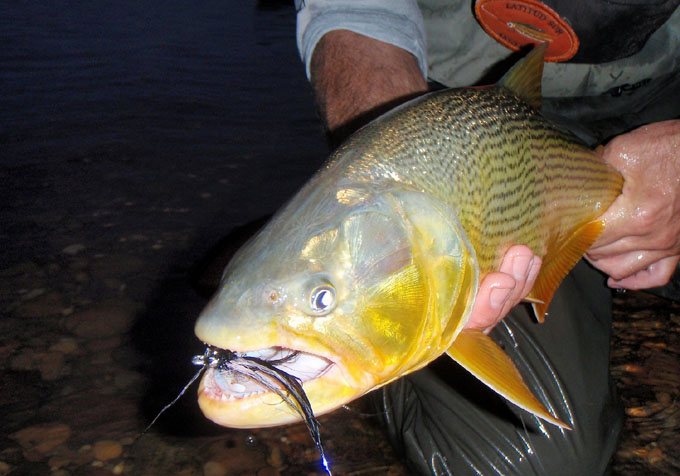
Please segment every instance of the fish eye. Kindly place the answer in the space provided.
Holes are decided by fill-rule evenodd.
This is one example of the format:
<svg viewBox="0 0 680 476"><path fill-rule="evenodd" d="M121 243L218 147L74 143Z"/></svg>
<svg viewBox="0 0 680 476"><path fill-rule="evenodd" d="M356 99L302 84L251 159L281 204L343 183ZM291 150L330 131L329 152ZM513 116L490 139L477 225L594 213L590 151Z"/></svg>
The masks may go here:
<svg viewBox="0 0 680 476"><path fill-rule="evenodd" d="M329 283L315 287L310 294L309 303L312 310L315 314L324 315L331 311L334 307L336 295L335 290Z"/></svg>

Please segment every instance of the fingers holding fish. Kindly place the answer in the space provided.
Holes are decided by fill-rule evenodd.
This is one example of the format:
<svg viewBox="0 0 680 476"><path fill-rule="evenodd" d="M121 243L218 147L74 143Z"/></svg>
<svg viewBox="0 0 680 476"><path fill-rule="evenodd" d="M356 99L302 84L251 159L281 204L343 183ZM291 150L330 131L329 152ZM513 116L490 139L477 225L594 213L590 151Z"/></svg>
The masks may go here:
<svg viewBox="0 0 680 476"><path fill-rule="evenodd" d="M534 255L529 247L522 245L514 245L505 254L499 272L488 273L482 281L469 319L466 328L480 329L487 333L491 331L507 314L510 310L529 294L536 280L542 263L540 257Z"/></svg>
<svg viewBox="0 0 680 476"><path fill-rule="evenodd" d="M663 258L653 263L643 269L620 279L610 277L607 283L610 287L615 288L636 290L660 286L667 284L675 272L680 261L680 255Z"/></svg>
<svg viewBox="0 0 680 476"><path fill-rule="evenodd" d="M587 254L589 261L596 267L611 276L610 285L635 289L665 284L671 276L680 256L680 120L651 124L614 138L604 149L603 159L621 173L625 180L622 193L603 216L606 226L604 232Z"/></svg>

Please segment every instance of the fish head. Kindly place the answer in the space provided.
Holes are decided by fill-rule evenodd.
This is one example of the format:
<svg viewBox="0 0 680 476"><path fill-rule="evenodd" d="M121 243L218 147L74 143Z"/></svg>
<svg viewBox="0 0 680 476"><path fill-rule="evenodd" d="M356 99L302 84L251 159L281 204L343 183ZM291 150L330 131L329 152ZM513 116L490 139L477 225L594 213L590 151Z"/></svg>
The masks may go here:
<svg viewBox="0 0 680 476"><path fill-rule="evenodd" d="M271 361L287 360L276 367L299 379L316 415L323 414L424 365L444 352L464 323L478 282L473 252L459 229L452 232L441 212L428 209L431 204L421 194L338 186L306 188L239 252L226 269L220 289L198 319L195 329L197 336L208 345ZM240 375L209 369L199 387L199 404L206 417L224 426L247 428L278 425L301 419L294 410L283 404L280 397Z"/></svg>

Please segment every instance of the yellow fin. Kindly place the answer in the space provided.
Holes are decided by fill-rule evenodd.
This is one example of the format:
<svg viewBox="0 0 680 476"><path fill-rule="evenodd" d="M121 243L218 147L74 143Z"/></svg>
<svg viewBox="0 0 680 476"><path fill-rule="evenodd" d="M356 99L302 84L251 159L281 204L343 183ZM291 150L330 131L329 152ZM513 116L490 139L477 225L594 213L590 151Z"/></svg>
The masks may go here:
<svg viewBox="0 0 680 476"><path fill-rule="evenodd" d="M542 43L534 48L529 54L513 66L503 77L498 84L508 90L534 107L540 110L542 101L542 93L541 84L544 62L544 58L548 43Z"/></svg>
<svg viewBox="0 0 680 476"><path fill-rule="evenodd" d="M604 228L603 220L598 220L586 224L575 231L572 235L562 246L549 249L543 260L542 268L530 293L525 300L531 302L537 321L543 323L548 308L554 294L562 280L581 258L601 233Z"/></svg>
<svg viewBox="0 0 680 476"><path fill-rule="evenodd" d="M567 425L551 415L545 407L541 404L528 387L512 361L494 341L479 330L471 329L464 329L457 337L452 346L448 349L447 354L486 385L514 404L540 418L563 428L572 429Z"/></svg>

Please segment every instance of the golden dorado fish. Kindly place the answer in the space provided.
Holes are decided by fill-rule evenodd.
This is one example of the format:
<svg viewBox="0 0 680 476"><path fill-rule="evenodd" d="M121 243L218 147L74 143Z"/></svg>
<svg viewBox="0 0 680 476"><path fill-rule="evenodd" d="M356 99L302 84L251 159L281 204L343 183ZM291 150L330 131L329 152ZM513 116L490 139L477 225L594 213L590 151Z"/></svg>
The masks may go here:
<svg viewBox="0 0 680 476"><path fill-rule="evenodd" d="M422 367L446 353L507 399L547 421L566 427L533 396L509 358L490 338L478 330L464 329L482 277L498 269L504 253L513 244L527 244L544 262L529 298L540 322L558 285L600 233L604 225L598 218L621 192L622 177L602 162L600 152L588 149L578 139L547 121L540 113L544 45L539 47L514 67L496 86L445 90L424 95L389 112L354 134L248 244L240 250L226 268L219 290L198 319L194 332L205 344L264 362L277 362L276 367L300 380L315 414L324 414ZM246 428L276 425L301 420L299 415L279 394L240 374L209 367L199 386L199 404L206 417L224 426Z"/></svg>

